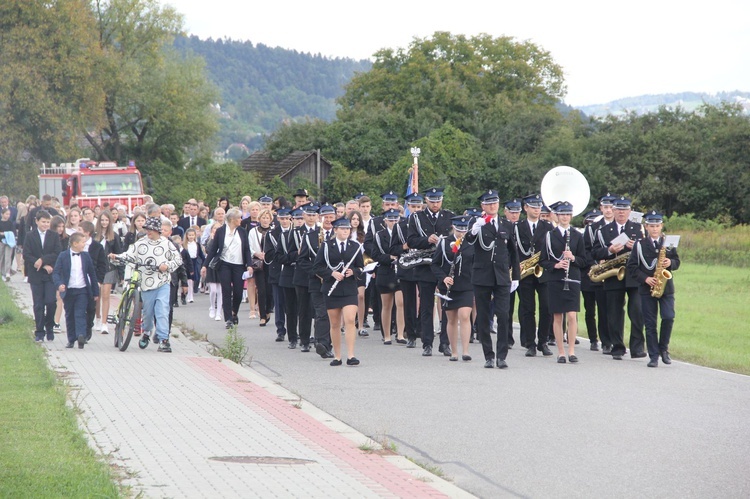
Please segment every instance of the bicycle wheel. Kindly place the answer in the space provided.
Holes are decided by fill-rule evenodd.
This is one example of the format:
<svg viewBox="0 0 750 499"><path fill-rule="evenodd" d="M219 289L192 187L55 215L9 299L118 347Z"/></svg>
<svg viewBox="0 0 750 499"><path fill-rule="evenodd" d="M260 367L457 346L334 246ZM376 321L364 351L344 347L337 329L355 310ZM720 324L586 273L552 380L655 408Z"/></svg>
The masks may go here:
<svg viewBox="0 0 750 499"><path fill-rule="evenodd" d="M141 319L141 312L142 306L140 296L140 292L136 290L130 297L131 301L131 306L130 306L124 322L124 328L122 342L119 347L120 351L125 351L128 347L131 340L137 324Z"/></svg>
<svg viewBox="0 0 750 499"><path fill-rule="evenodd" d="M127 289L122 296L117 312L117 322L115 326L114 339L114 346L117 348L121 348L126 327L126 320L132 307L132 300L133 294L131 290Z"/></svg>

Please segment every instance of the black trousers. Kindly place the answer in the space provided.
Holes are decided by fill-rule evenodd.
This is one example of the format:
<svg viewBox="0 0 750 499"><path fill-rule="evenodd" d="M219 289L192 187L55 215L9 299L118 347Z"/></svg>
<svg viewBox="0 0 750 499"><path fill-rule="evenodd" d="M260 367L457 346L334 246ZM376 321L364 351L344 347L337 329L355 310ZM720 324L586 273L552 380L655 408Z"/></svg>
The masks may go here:
<svg viewBox="0 0 750 499"><path fill-rule="evenodd" d="M513 318L515 306L515 300L517 293L515 290L514 292L509 294L509 302L508 325L508 344L511 348L515 343L513 336ZM519 311L519 323L520 321L520 310ZM520 303L518 308L520 309Z"/></svg>
<svg viewBox="0 0 750 499"><path fill-rule="evenodd" d="M418 318L417 305L417 283L414 281L410 281L400 280L403 295L405 326L405 332L408 339L417 341L416 340L419 336L418 331L420 331Z"/></svg>
<svg viewBox="0 0 750 499"><path fill-rule="evenodd" d="M283 289L277 284L271 284L274 309L274 317L277 335L283 336L286 335L285 320L285 298Z"/></svg>
<svg viewBox="0 0 750 499"><path fill-rule="evenodd" d="M674 294L664 295L658 299L651 297L650 294L640 294L641 303L646 334L646 339L649 357L652 359L658 358L659 354L668 351L675 315L674 301ZM661 319L661 328L660 335L657 329L657 313L660 313Z"/></svg>
<svg viewBox="0 0 750 499"><path fill-rule="evenodd" d="M308 286L296 286L297 307L298 317L298 323L299 341L303 344L308 344L311 336L313 312L313 307L310 292Z"/></svg>
<svg viewBox="0 0 750 499"><path fill-rule="evenodd" d="M370 279L369 285L365 291L365 316L367 312L371 307L373 311L373 325L381 323L382 302L375 283L375 279L374 277ZM360 318L360 328L362 328L364 321ZM381 325L381 331L383 329Z"/></svg>
<svg viewBox="0 0 750 499"><path fill-rule="evenodd" d="M627 310L631 325L629 347L632 355L645 351L645 339L643 331L643 322L641 308L641 302L637 288L628 288L620 290L607 290L607 314L609 335L612 342L612 355L624 355L626 351L624 340L625 298L627 294Z"/></svg>
<svg viewBox="0 0 750 499"><path fill-rule="evenodd" d="M292 287L282 287L281 289L283 293L284 299L286 322L286 333L290 342L298 342L298 310L296 288Z"/></svg>
<svg viewBox="0 0 750 499"><path fill-rule="evenodd" d="M596 309L596 295L595 291L581 291L585 313L584 318L589 340L592 344L598 341L597 332Z"/></svg>
<svg viewBox="0 0 750 499"><path fill-rule="evenodd" d="M609 333L609 329L607 315L607 303L606 292L602 286L597 286L595 289L596 304L598 317L597 322L599 336L602 346L612 346L612 341Z"/></svg>
<svg viewBox="0 0 750 499"><path fill-rule="evenodd" d="M219 265L219 279L221 284L222 296L223 316L225 320L230 320L236 317L242 300L244 282L242 276L246 270L245 266L241 264L232 264L222 261Z"/></svg>
<svg viewBox="0 0 750 499"><path fill-rule="evenodd" d="M420 298L419 305L419 321L421 334L421 338L423 347L429 346L433 347L435 333L434 328L434 317L433 310L434 310L436 283L423 281L419 281L418 286ZM440 336L440 344L446 345L450 344L446 333L441 327Z"/></svg>
<svg viewBox="0 0 750 499"><path fill-rule="evenodd" d="M529 348L536 345L538 349L547 342L548 336L548 332L551 326L552 318L549 312L547 287L546 283L539 282L536 277L530 276L520 281L517 292L519 296L519 317L521 345L525 348ZM538 326L536 320L536 299L537 295L539 300L539 321Z"/></svg>
<svg viewBox="0 0 750 499"><path fill-rule="evenodd" d="M35 335L37 339L42 338L47 334L48 336L53 335L54 322L54 318L57 306L56 290L54 284L51 280L38 283L31 283L30 286L32 294L34 319L35 319Z"/></svg>
<svg viewBox="0 0 750 499"><path fill-rule="evenodd" d="M312 305L315 320L314 327L314 334L315 342L323 344L328 351L332 349L330 330L331 327L326 305L325 295L318 289L310 290L310 300ZM303 338L302 345L307 344Z"/></svg>
<svg viewBox="0 0 750 499"><path fill-rule="evenodd" d="M510 284L502 286L485 286L475 285L474 290L477 313L476 322L477 335L483 349L485 360L492 360L496 359L506 360L508 349L508 336L507 329L509 309ZM490 324L492 319L491 314L491 305L493 307L498 326L497 336L497 354L493 349Z"/></svg>
<svg viewBox="0 0 750 499"><path fill-rule="evenodd" d="M265 318L270 312L268 291L267 274L266 270L256 271L253 274L255 282L258 305L258 309L261 319Z"/></svg>

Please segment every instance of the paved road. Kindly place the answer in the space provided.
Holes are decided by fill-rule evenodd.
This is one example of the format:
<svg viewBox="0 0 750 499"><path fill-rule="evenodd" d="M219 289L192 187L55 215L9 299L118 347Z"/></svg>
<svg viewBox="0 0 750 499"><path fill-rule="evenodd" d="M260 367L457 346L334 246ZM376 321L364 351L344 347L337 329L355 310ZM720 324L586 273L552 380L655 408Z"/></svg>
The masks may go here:
<svg viewBox="0 0 750 499"><path fill-rule="evenodd" d="M651 495L666 497L749 497L750 488L750 377L677 362L649 370L644 359L616 361L599 353L589 351L587 341L581 340L578 365L557 365L553 357L524 358L522 349L512 349L508 358L509 370L483 369L481 345L471 344L472 362L452 362L440 355L423 359L420 349L382 345L378 335L357 342L356 355L363 363L357 368L333 368L316 354L286 349L286 343L275 343L275 327L258 328L258 320L249 320L246 303L240 309L240 330L250 348L250 367L367 435L397 444L398 452L441 468L459 487L481 497L627 497ZM194 303L177 309L175 318L207 335L210 342L222 344L225 333L222 323L208 319L206 296L199 295Z"/></svg>

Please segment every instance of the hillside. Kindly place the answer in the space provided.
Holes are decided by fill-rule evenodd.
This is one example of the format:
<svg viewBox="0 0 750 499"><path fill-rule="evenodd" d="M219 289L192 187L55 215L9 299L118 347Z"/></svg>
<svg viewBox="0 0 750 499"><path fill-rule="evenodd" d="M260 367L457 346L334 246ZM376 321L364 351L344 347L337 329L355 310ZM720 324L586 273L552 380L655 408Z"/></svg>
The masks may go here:
<svg viewBox="0 0 750 499"><path fill-rule="evenodd" d="M174 44L175 48L182 53L191 52L204 58L208 76L217 86L221 93L222 128L217 146L222 151L234 143L244 144L251 149L259 147L261 140L260 134L272 131L286 120L302 120L309 117L330 120L334 118L336 108L335 99L343 94L343 87L356 72L369 70L371 63L367 60L358 61L351 59L331 58L244 41L235 41L230 39L202 40L195 36L177 38Z"/></svg>
<svg viewBox="0 0 750 499"><path fill-rule="evenodd" d="M640 115L658 110L659 106L681 107L687 111L692 111L705 103L715 105L723 102L738 103L744 106L746 111L750 111L750 92L733 91L731 92L721 92L716 94L693 92L687 92L667 94L645 95L620 99L607 103L575 107L587 115L602 117L609 115L618 115L633 111Z"/></svg>

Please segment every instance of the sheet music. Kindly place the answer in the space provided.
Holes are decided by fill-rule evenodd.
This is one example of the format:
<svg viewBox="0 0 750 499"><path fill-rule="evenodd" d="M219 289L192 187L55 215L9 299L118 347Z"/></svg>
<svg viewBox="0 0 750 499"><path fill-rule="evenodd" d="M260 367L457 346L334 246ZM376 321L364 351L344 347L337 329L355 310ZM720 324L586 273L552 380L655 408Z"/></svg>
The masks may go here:
<svg viewBox="0 0 750 499"><path fill-rule="evenodd" d="M666 247L670 247L677 248L679 244L679 241L681 236L679 235L666 235L665 239L665 243Z"/></svg>
<svg viewBox="0 0 750 499"><path fill-rule="evenodd" d="M612 240L610 244L613 244L626 245L629 240L630 242L630 238L627 233L622 233Z"/></svg>
<svg viewBox="0 0 750 499"><path fill-rule="evenodd" d="M638 224L642 223L643 217L643 212L631 211L630 215L629 216L629 220L634 223L638 223Z"/></svg>

